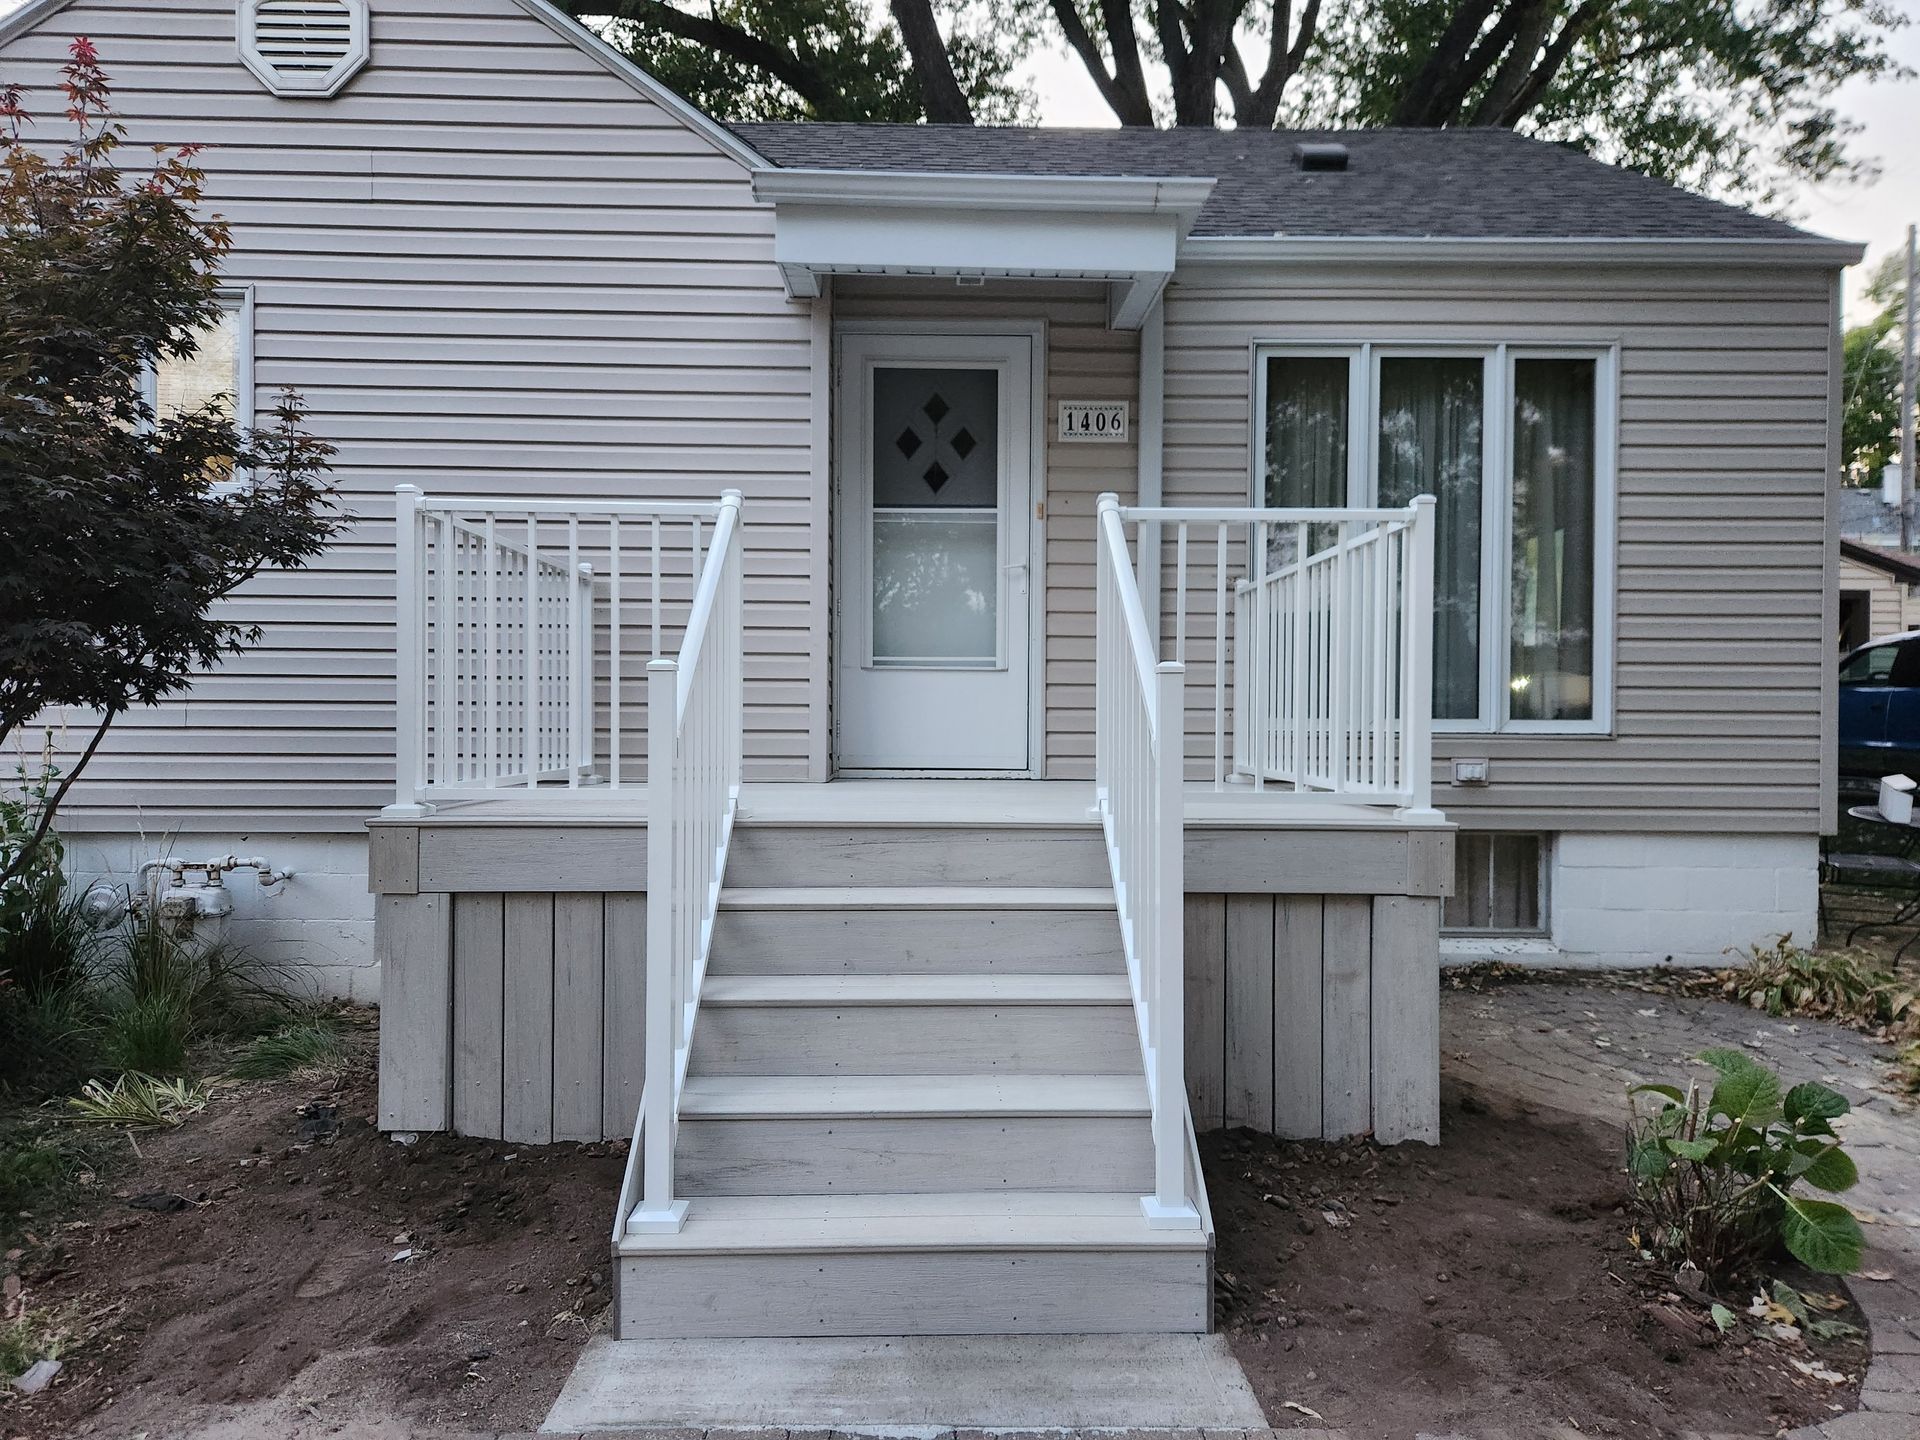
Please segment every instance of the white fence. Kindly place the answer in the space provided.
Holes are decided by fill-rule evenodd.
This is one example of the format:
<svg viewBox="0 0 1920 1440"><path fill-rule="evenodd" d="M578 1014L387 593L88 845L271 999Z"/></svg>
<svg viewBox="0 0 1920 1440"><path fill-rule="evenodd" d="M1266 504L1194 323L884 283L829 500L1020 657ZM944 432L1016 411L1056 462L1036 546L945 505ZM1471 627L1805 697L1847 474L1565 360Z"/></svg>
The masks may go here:
<svg viewBox="0 0 1920 1440"><path fill-rule="evenodd" d="M1150 1225L1188 1229L1201 1223L1187 1187L1188 1112L1184 1078L1183 918L1184 914L1184 665L1157 662L1115 495L1099 499L1096 584L1096 797L1107 845L1148 1084L1155 1151L1155 1193L1141 1202Z"/></svg>
<svg viewBox="0 0 1920 1440"><path fill-rule="evenodd" d="M638 688L645 683L640 657L660 658L684 628L727 502L594 502L430 496L403 485L396 491L398 660L396 804L389 813L419 813L433 801L509 787L620 785L629 781L645 721Z"/></svg>
<svg viewBox="0 0 1920 1440"><path fill-rule="evenodd" d="M1172 561L1171 585L1157 587L1168 609L1159 626L1172 654L1201 693L1187 697L1189 707L1210 712L1211 737L1191 737L1216 788L1235 784L1310 797L1423 809L1431 805L1433 500L1424 496L1402 509L1115 508L1118 520L1139 527L1149 578Z"/></svg>

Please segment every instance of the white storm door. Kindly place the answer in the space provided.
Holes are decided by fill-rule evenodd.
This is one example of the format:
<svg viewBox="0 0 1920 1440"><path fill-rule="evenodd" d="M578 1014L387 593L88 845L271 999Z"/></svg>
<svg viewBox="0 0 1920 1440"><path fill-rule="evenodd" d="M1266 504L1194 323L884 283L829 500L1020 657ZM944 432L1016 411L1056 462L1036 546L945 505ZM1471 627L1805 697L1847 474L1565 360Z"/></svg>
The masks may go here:
<svg viewBox="0 0 1920 1440"><path fill-rule="evenodd" d="M838 405L836 752L841 769L1008 773L1029 771L1032 376L1034 340L1029 336L848 334L840 338Z"/></svg>

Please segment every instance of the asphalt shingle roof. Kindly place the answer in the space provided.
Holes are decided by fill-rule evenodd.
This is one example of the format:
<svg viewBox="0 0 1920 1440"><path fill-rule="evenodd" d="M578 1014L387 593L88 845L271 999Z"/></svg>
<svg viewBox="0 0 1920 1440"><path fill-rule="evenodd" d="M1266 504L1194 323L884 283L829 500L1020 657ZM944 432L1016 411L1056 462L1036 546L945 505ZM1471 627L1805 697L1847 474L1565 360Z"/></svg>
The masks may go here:
<svg viewBox="0 0 1920 1440"><path fill-rule="evenodd" d="M777 167L1072 176L1213 176L1218 182L1192 233L1199 236L1372 236L1459 238L1806 239L1804 231L1592 159L1571 148L1497 129L1305 131L1074 129L793 122L734 125L733 130ZM1295 164L1293 149L1299 142L1344 142L1352 157L1345 173L1304 172Z"/></svg>

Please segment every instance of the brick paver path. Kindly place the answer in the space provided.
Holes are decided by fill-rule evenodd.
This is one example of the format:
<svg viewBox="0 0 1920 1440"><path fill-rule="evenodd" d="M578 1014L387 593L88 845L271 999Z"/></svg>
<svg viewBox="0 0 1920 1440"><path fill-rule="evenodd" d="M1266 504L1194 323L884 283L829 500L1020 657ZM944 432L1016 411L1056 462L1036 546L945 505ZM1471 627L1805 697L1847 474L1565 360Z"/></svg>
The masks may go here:
<svg viewBox="0 0 1920 1440"><path fill-rule="evenodd" d="M1693 1055L1713 1046L1742 1046L1790 1083L1818 1079L1844 1092L1856 1107L1840 1126L1863 1177L1845 1200L1865 1219L1869 1248L1864 1269L1891 1279L1854 1281L1850 1287L1871 1323L1873 1355L1862 1390L1861 1411L1796 1433L1800 1440L1913 1440L1920 1435L1920 1111L1902 1107L1876 1085L1889 1050L1849 1030L1815 1021L1778 1020L1727 1002L1678 998L1595 985L1525 984L1444 995L1442 1009L1442 1066L1445 1073L1488 1090L1567 1112L1616 1121L1624 1116L1628 1084L1684 1075Z"/></svg>

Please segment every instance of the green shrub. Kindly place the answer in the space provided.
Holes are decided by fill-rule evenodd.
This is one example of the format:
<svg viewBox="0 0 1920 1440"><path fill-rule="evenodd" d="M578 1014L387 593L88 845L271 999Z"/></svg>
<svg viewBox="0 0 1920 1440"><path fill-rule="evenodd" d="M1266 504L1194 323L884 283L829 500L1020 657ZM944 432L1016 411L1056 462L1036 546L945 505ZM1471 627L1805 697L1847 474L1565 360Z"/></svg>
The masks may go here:
<svg viewBox="0 0 1920 1440"><path fill-rule="evenodd" d="M1636 1108L1629 1127L1629 1169L1634 1185L1634 1207L1643 1246L1665 1260L1690 1262L1717 1284L1744 1280L1779 1244L1810 1268L1827 1274L1857 1271L1865 1241L1857 1221L1845 1206L1794 1193L1799 1185L1840 1193L1857 1183L1857 1169L1833 1131L1832 1122L1851 1108L1843 1095L1819 1083L1803 1083L1782 1094L1779 1077L1738 1050L1713 1049L1699 1055L1717 1075L1710 1091L1654 1083L1635 1087L1633 1094L1658 1101L1648 1114Z"/></svg>
<svg viewBox="0 0 1920 1440"><path fill-rule="evenodd" d="M161 1075L177 1075L186 1068L189 1044L194 1036L193 1018L185 997L163 992L126 1000L111 1011L104 1025L102 1052L110 1068Z"/></svg>
<svg viewBox="0 0 1920 1440"><path fill-rule="evenodd" d="M337 1027L324 1017L315 1017L292 1024L255 1038L233 1066L231 1073L240 1079L265 1079L282 1077L303 1071L336 1067L348 1057L348 1048Z"/></svg>

